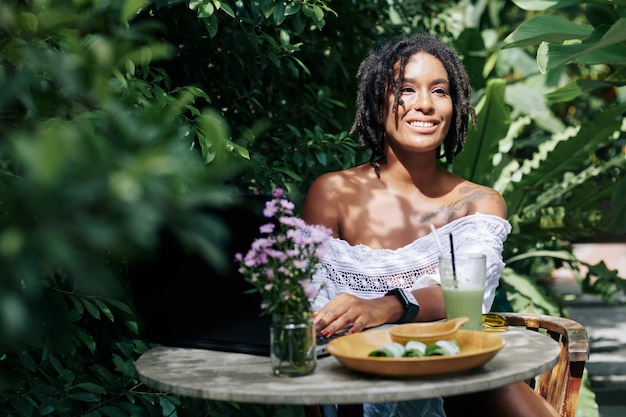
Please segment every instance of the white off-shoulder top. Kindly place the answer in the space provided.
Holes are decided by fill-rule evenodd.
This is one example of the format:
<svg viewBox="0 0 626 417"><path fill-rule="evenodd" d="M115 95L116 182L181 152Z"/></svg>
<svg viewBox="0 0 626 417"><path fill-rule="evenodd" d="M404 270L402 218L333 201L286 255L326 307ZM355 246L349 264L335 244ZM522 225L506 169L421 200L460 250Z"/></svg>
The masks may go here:
<svg viewBox="0 0 626 417"><path fill-rule="evenodd" d="M440 283L438 267L439 250L434 235L430 233L403 247L394 250L384 249L373 249L364 245L351 245L343 239L330 238L325 242L327 251L313 278L314 283L322 287L312 306L315 312L340 293L347 292L365 299L380 297L389 290L396 287L413 290ZM450 253L449 234L453 235L455 254L481 253L486 255L487 265L483 312L488 312L493 304L496 289L503 269L505 265L502 259L503 244L511 230L510 222L494 215L474 214L459 218L439 228L436 232L445 253Z"/></svg>

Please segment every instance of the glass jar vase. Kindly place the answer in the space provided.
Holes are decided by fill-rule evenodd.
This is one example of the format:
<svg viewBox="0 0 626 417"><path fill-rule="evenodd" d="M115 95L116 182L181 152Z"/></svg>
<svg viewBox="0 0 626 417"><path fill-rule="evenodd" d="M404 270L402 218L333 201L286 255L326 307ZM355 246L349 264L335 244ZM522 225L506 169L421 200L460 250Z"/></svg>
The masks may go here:
<svg viewBox="0 0 626 417"><path fill-rule="evenodd" d="M307 375L313 373L316 367L316 352L315 354L316 343L315 328L311 314L307 314L302 316L294 315L273 315L270 328L270 347L271 365L274 375L292 377Z"/></svg>

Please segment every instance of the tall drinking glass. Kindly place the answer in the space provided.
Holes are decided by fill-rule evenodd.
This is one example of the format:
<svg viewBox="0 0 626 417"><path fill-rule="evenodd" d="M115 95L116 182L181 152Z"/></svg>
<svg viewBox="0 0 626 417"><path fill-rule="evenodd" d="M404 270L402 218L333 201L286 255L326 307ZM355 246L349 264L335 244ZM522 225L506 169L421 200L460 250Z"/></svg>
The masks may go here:
<svg viewBox="0 0 626 417"><path fill-rule="evenodd" d="M439 257L439 270L445 305L447 319L465 316L469 318L469 322L461 327L466 330L482 330L482 309L486 272L486 256L481 254L462 254L454 256L454 269L451 256Z"/></svg>

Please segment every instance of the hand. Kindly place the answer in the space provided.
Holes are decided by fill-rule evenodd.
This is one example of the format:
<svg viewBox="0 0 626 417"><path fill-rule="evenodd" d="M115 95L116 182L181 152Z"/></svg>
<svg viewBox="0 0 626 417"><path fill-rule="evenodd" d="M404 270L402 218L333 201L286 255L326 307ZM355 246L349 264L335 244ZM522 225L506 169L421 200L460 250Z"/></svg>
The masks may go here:
<svg viewBox="0 0 626 417"><path fill-rule="evenodd" d="M348 326L352 325L349 331L351 333L359 332L367 328L379 326L387 322L388 304L391 298L391 305L394 303L400 305L393 297L384 297L368 300L362 299L346 293L341 293L331 300L321 309L313 314L316 332L328 337Z"/></svg>

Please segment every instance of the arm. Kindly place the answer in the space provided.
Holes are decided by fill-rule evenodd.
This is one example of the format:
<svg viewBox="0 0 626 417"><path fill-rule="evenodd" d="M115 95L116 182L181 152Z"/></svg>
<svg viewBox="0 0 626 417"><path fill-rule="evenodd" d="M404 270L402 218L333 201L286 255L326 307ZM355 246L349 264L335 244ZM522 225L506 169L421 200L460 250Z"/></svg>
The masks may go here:
<svg viewBox="0 0 626 417"><path fill-rule="evenodd" d="M383 296L368 300L359 298L347 293L341 293L332 299L321 309L313 314L316 327L316 331L327 337L351 324L351 333L358 332L368 328L374 327L388 323L396 323L404 314L404 309L396 297L392 296ZM415 321L432 321L445 318L445 311L442 292L440 286L434 285L417 290L412 291L421 308Z"/></svg>
<svg viewBox="0 0 626 417"><path fill-rule="evenodd" d="M340 237L340 213L337 202L336 189L338 185L338 173L327 173L319 177L313 182L308 191L301 212L301 218L309 224L321 224L329 227L332 231L335 238Z"/></svg>

